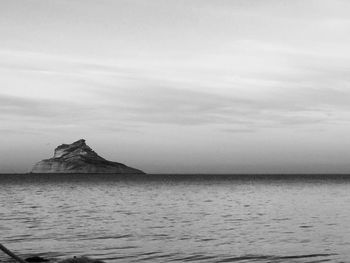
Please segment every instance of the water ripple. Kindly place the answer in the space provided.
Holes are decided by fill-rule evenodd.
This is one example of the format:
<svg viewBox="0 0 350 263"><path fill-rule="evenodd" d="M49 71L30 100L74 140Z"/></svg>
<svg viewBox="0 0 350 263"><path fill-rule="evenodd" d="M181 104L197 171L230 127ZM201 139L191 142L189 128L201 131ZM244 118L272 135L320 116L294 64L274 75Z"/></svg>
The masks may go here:
<svg viewBox="0 0 350 263"><path fill-rule="evenodd" d="M106 177L99 178L78 178L74 174L72 178L39 177L35 180L0 179L0 221L1 241L11 249L23 256L37 254L55 260L71 256L85 255L105 260L108 263L143 262L149 263L184 262L222 263L227 262L332 262L336 263L349 261L350 217L348 205L350 198L350 180L310 183L310 180L235 180L218 179L198 180L181 179L139 180ZM6 255L0 254L0 261L8 262Z"/></svg>

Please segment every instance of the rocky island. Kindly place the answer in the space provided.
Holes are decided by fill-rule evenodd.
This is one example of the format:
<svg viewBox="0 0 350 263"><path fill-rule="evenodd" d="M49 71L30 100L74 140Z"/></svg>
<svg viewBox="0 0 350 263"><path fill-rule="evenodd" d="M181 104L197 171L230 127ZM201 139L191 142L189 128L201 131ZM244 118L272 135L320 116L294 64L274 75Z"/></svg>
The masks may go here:
<svg viewBox="0 0 350 263"><path fill-rule="evenodd" d="M144 174L144 171L129 167L121 163L109 161L101 157L87 145L84 139L81 139L71 144L63 144L57 147L54 152L54 156L52 158L43 160L34 165L31 173L104 173L127 174Z"/></svg>

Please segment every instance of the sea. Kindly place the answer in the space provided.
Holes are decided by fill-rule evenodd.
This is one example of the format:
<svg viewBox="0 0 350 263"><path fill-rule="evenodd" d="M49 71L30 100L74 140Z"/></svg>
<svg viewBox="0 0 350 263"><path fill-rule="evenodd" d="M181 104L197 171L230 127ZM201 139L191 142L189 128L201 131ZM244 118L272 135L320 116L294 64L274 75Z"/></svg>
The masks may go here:
<svg viewBox="0 0 350 263"><path fill-rule="evenodd" d="M23 258L37 255L55 262L65 258L82 255L102 260L107 263L144 262L265 262L350 262L350 175L160 175L116 175L82 174L50 175L19 174L15 175L0 175L0 243ZM0 251L0 262L14 262L8 256Z"/></svg>

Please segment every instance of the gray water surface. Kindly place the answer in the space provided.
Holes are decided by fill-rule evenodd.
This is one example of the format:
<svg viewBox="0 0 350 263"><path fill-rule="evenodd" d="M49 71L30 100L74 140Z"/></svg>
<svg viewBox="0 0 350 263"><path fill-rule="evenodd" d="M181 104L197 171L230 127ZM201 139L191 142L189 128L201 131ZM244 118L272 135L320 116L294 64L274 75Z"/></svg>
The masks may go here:
<svg viewBox="0 0 350 263"><path fill-rule="evenodd" d="M344 176L217 176L213 175L199 176L141 176L57 175L0 175L0 242L24 257L35 253L54 260L72 256L85 255L111 262L327 262L350 262L350 177ZM7 256L0 252L0 261L9 262Z"/></svg>

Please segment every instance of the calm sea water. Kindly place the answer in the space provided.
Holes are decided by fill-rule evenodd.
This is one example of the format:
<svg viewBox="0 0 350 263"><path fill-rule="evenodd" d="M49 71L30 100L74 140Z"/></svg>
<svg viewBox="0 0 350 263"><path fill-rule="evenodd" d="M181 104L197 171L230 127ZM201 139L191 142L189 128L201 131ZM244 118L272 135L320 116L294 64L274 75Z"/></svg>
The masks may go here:
<svg viewBox="0 0 350 263"><path fill-rule="evenodd" d="M77 255L85 255L111 262L290 262L350 262L350 176L331 175L327 176L295 176L291 175L269 176L230 176L208 175L204 176L168 175L160 176L40 175L0 175L0 242L23 257L36 254L55 260ZM0 252L0 261L8 262L7 256Z"/></svg>

